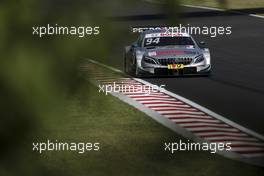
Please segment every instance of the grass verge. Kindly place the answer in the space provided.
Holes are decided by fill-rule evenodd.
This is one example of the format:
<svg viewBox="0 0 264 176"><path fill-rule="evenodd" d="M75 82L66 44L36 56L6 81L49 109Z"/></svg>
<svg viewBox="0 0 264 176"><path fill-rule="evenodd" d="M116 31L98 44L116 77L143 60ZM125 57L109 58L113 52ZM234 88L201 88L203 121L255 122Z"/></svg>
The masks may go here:
<svg viewBox="0 0 264 176"><path fill-rule="evenodd" d="M40 154L34 154L39 158L41 158L41 162L44 168L55 173L60 173L64 175L76 175L80 176L89 175L115 175L139 176L142 175L194 175L198 176L207 175L229 175L229 174L242 176L246 175L255 176L264 175L264 169L228 159L208 152L178 152L173 155L165 152L163 142L176 142L183 138L175 133L159 124L143 113L109 95L107 96L98 93L98 88L87 82L74 96L68 98L68 102L66 107L67 111L64 117L60 119L55 118L47 120L42 136L52 140L74 142L100 142L100 152L87 152L83 154L79 154L75 152L59 152L51 151Z"/></svg>

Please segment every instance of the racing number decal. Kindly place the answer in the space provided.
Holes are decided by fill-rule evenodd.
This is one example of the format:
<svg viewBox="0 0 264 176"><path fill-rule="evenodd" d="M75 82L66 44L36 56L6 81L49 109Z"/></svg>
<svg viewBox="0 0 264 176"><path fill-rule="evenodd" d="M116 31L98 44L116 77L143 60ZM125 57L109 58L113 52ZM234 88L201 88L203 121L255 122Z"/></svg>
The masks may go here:
<svg viewBox="0 0 264 176"><path fill-rule="evenodd" d="M156 38L148 38L146 41L146 45L150 45L154 43L154 44L158 44L160 42L160 38L158 37Z"/></svg>
<svg viewBox="0 0 264 176"><path fill-rule="evenodd" d="M183 69L184 67L184 65L182 64L169 64L168 67L168 69Z"/></svg>

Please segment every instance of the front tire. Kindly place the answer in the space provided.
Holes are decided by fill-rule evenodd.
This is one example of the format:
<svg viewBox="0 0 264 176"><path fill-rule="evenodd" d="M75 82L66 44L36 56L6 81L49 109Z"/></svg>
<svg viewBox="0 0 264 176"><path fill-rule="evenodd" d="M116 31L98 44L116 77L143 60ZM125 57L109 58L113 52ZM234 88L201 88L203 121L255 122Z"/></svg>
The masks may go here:
<svg viewBox="0 0 264 176"><path fill-rule="evenodd" d="M138 66L136 60L135 62L135 66L134 64L133 68L134 66L132 75L137 78L139 78L143 76L141 72L140 73L140 68Z"/></svg>
<svg viewBox="0 0 264 176"><path fill-rule="evenodd" d="M127 63L126 54L124 54L124 63L123 68L124 66L123 70L124 68L124 73L128 74Z"/></svg>

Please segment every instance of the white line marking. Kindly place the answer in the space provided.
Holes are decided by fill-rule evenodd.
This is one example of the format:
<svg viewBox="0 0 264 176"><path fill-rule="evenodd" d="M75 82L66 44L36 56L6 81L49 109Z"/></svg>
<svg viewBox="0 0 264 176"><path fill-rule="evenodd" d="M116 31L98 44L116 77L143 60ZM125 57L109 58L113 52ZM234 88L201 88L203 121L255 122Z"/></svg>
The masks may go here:
<svg viewBox="0 0 264 176"><path fill-rule="evenodd" d="M221 11L227 11L224 9L217 8L202 6L198 6L192 5L182 4L182 6L193 8L197 8L210 10ZM264 19L264 16L253 14L249 14L240 12L236 12L239 13L250 16L251 17L261 18ZM236 11L236 9L232 9L234 10L235 13Z"/></svg>
<svg viewBox="0 0 264 176"><path fill-rule="evenodd" d="M212 7L202 6L195 5L181 4L181 6L192 8L196 8L209 10L222 11L227 11L224 9ZM264 19L264 16L260 15L253 14L241 13L252 17L260 18ZM150 3L158 4L161 4L161 2L152 0L142 0ZM233 9L235 13L236 12L235 9ZM240 13L242 12L237 12Z"/></svg>
<svg viewBox="0 0 264 176"><path fill-rule="evenodd" d="M221 132L196 132L195 134L201 137L203 136L204 137L214 137L229 136L244 136L248 137L248 135L244 133L237 133Z"/></svg>
<svg viewBox="0 0 264 176"><path fill-rule="evenodd" d="M218 121L216 122L220 122L219 120L215 119L210 116L206 115L202 115L188 114L182 114L184 113L180 114L181 113L175 114L167 114L159 113L163 115L164 115L164 116L172 119L183 118L187 119L191 118L202 119L212 119Z"/></svg>
<svg viewBox="0 0 264 176"><path fill-rule="evenodd" d="M249 16L253 17L262 18L264 19L264 16L260 15L253 14L249 14Z"/></svg>
<svg viewBox="0 0 264 176"><path fill-rule="evenodd" d="M152 105L164 103L165 104L171 104L182 105L184 104L180 101L174 100L139 100L140 103L144 104L148 104Z"/></svg>
<svg viewBox="0 0 264 176"><path fill-rule="evenodd" d="M189 118L187 119L169 119L172 121L177 123L178 122L190 122L194 121L199 122L219 122L217 120L211 119L199 119L193 118Z"/></svg>
<svg viewBox="0 0 264 176"><path fill-rule="evenodd" d="M240 131L234 128L229 128L215 127L200 127L198 128L194 127L196 128L192 127L187 127L189 128L185 128L190 131L195 132L205 131L216 130L216 131L219 130L227 132L238 132Z"/></svg>
<svg viewBox="0 0 264 176"><path fill-rule="evenodd" d="M201 126L216 127L230 127L226 124L215 124L201 123L195 123L189 122L191 123L186 123L180 124L178 125L188 128L197 126Z"/></svg>
<svg viewBox="0 0 264 176"><path fill-rule="evenodd" d="M157 112L159 112L161 114L166 114L166 115L178 113L192 114L197 115L204 115L205 113L199 111L197 112L186 111L174 110L161 111L157 110Z"/></svg>
<svg viewBox="0 0 264 176"><path fill-rule="evenodd" d="M161 97L144 97L136 98L130 97L136 100L141 102L145 100L162 100L166 101L167 100L171 100L175 101L175 99L173 98L169 98L163 97L165 98Z"/></svg>
<svg viewBox="0 0 264 176"><path fill-rule="evenodd" d="M130 83L129 81L123 82L116 82L102 81L103 84L114 85L120 85L118 86L123 85L131 85L129 86L134 85L140 86L138 85L142 86L142 84L141 83L133 82L131 81Z"/></svg>
<svg viewBox="0 0 264 176"><path fill-rule="evenodd" d="M212 7L200 6L193 5L183 4L181 6L193 8L197 8L209 10L220 11L225 11L225 9L216 8Z"/></svg>
<svg viewBox="0 0 264 176"><path fill-rule="evenodd" d="M135 99L142 98L148 99L149 98L172 98L170 96L166 95L158 95L160 96L154 95L127 95L130 97Z"/></svg>
<svg viewBox="0 0 264 176"><path fill-rule="evenodd" d="M109 69L115 72L120 73L124 73L120 70L107 65L101 63L91 59L88 60L93 63L101 66Z"/></svg>
<svg viewBox="0 0 264 176"><path fill-rule="evenodd" d="M164 107L158 106L154 107L149 107L152 109L158 111L156 112L160 112L170 110L182 110L188 112L198 112L196 109L192 108L184 108L176 107L166 106Z"/></svg>
<svg viewBox="0 0 264 176"><path fill-rule="evenodd" d="M154 107L162 107L160 106L168 108L169 107L177 107L186 108L190 108L190 106L188 105L182 104L184 105L178 104L146 104L144 105L151 108Z"/></svg>
<svg viewBox="0 0 264 176"><path fill-rule="evenodd" d="M224 140L230 140L235 139L236 140L251 141L259 141L257 139L249 137L238 137L228 136L224 136L222 137L206 137L204 138L211 141L215 140L219 140L217 141Z"/></svg>
<svg viewBox="0 0 264 176"><path fill-rule="evenodd" d="M157 93L151 92L150 94L142 92L137 92L133 93L129 92L125 92L122 94L129 96L133 95L131 96L138 95L136 96L143 95L141 96L146 95L147 97L147 95L151 96L152 95L164 95L166 94L159 92L155 92Z"/></svg>

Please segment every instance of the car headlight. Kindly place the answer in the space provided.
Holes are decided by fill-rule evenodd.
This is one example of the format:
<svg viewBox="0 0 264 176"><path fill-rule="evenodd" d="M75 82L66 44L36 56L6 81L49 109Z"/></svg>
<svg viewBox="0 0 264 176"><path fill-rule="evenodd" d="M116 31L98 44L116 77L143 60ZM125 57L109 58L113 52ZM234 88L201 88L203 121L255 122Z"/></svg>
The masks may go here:
<svg viewBox="0 0 264 176"><path fill-rule="evenodd" d="M146 56L143 57L144 62L151 64L158 64L156 62L153 58Z"/></svg>
<svg viewBox="0 0 264 176"><path fill-rule="evenodd" d="M203 54L206 61L206 63L208 66L211 62L211 58L209 49L204 49L204 53Z"/></svg>
<svg viewBox="0 0 264 176"><path fill-rule="evenodd" d="M200 55L195 58L195 63L198 63L204 61L205 59L203 55Z"/></svg>

